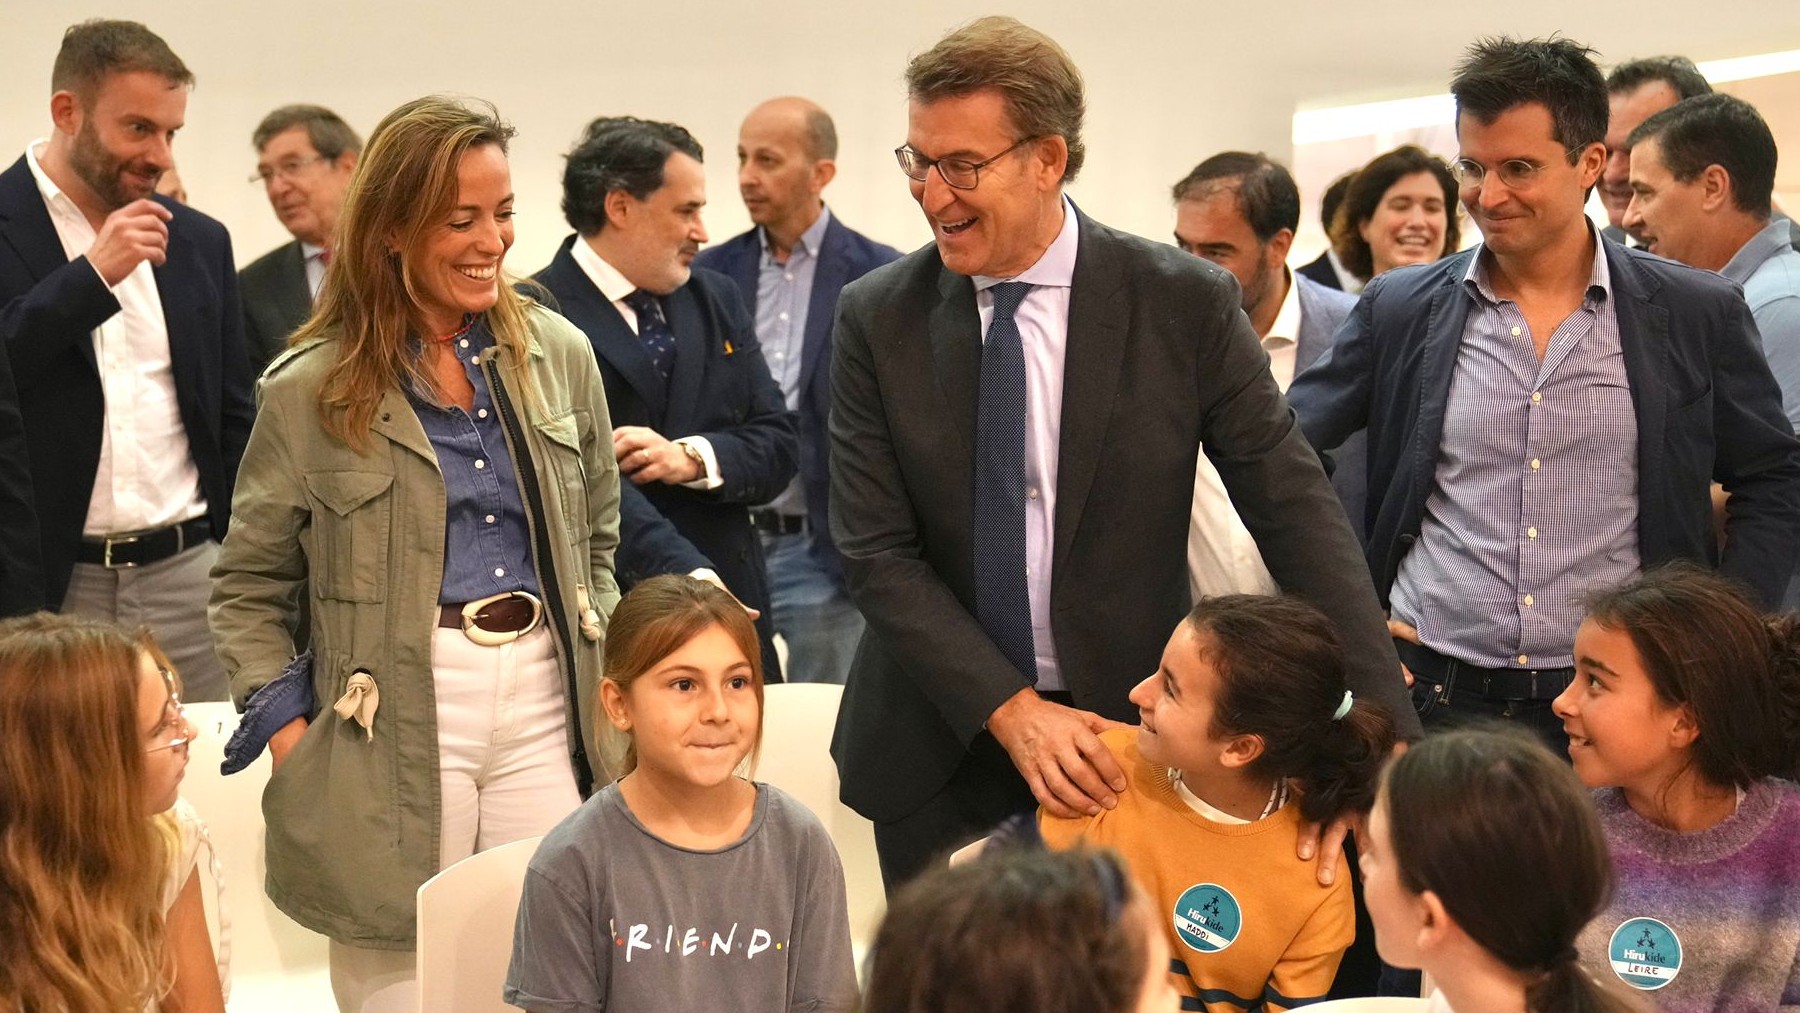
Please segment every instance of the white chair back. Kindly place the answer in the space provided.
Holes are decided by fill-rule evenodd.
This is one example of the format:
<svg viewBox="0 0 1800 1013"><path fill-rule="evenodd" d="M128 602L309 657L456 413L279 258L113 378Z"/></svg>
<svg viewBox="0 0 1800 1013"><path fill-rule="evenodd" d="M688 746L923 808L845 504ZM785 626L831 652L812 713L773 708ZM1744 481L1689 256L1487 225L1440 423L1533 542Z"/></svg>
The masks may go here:
<svg viewBox="0 0 1800 1013"><path fill-rule="evenodd" d="M782 789L808 806L826 828L839 853L845 874L852 939L859 965L885 910L885 893L876 856L872 823L839 802L839 781L829 747L842 694L841 685L789 683L768 686L765 691L764 723L761 754L754 771L755 778Z"/></svg>
<svg viewBox="0 0 1800 1013"><path fill-rule="evenodd" d="M543 838L534 836L477 853L438 873L419 888L417 896L418 930L417 969L420 1013L517 1013L501 997L510 960L515 925L526 869Z"/></svg>
<svg viewBox="0 0 1800 1013"><path fill-rule="evenodd" d="M298 925L275 907L265 894L264 824L260 798L270 773L270 761L266 753L243 771L226 777L220 773L224 746L240 719L230 702L186 704L185 713L198 732L189 747L190 760L180 792L207 825L209 837L223 867L223 883L203 888L209 931L216 944L220 938L218 901L222 898L230 928L231 995L229 1004L231 1011L292 1011L296 1013L332 1013L336 1008L329 981L326 938Z"/></svg>

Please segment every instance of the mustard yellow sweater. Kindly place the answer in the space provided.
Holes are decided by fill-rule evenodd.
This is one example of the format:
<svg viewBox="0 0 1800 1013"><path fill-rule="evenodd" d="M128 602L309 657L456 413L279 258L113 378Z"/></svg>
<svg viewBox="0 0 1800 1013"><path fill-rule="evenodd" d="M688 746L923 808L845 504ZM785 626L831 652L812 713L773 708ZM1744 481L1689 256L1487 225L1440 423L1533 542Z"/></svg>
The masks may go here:
<svg viewBox="0 0 1800 1013"><path fill-rule="evenodd" d="M1231 1013L1260 1009L1283 1010L1322 999L1328 992L1342 955L1354 938L1354 912L1349 876L1341 876L1328 888L1317 884L1315 863L1295 857L1301 822L1298 805L1291 803L1267 819L1244 825L1220 824L1198 814L1177 795L1166 771L1148 764L1137 749L1136 729L1119 729L1101 736L1124 768L1130 785L1115 809L1090 818L1062 819L1039 812L1040 827L1051 847L1068 847L1079 841L1120 852L1155 907L1172 949L1170 972L1184 1009Z"/></svg>

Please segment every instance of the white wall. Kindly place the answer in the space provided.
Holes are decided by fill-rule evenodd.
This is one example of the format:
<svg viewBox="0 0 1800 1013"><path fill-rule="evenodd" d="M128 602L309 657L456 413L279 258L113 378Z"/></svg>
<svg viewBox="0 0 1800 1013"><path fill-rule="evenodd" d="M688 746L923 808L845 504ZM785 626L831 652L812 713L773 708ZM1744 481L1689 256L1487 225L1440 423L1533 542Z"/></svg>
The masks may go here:
<svg viewBox="0 0 1800 1013"><path fill-rule="evenodd" d="M1191 0L1072 0L984 7L960 0L901 2L793 0L676 0L662 4L528 0L511 3L315 0L308 5L192 0L39 3L0 0L0 165L48 129L48 72L64 27L87 16L138 18L163 35L199 77L176 153L192 201L231 227L241 263L286 239L258 187L244 182L255 162L248 135L261 116L276 105L306 100L332 106L365 133L394 104L430 91L457 91L492 99L521 132L512 157L521 220L510 269L526 273L544 264L565 230L558 211L560 155L594 115L628 113L681 122L707 145L712 235L720 240L748 226L735 193L733 151L738 120L756 100L796 92L822 101L838 120L840 176L826 196L850 224L905 249L928 238L889 151L904 140L905 106L900 76L907 58L961 20L992 11L1016 14L1060 40L1081 65L1089 86L1088 166L1072 193L1085 209L1110 223L1160 239L1169 233L1168 186L1202 157L1232 146L1288 157L1291 114L1303 106L1441 91L1460 48L1481 33L1546 34L1556 30L1601 49L1604 60L1675 51L1701 59L1800 47L1800 1L1740 0L1704 8L1688 0L1576 5L1563 0L1511 0L1504 4L1358 4L1321 0L1228 4Z"/></svg>

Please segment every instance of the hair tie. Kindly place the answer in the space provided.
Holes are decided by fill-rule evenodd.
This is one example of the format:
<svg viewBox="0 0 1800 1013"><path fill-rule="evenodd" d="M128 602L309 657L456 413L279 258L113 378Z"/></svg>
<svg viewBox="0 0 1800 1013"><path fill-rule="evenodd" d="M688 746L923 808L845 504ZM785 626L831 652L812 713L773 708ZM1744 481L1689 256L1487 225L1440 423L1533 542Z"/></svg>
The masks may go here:
<svg viewBox="0 0 1800 1013"><path fill-rule="evenodd" d="M1353 704L1353 695L1350 690L1346 690L1344 694L1341 702L1332 716L1331 720L1335 722L1343 719L1351 711Z"/></svg>

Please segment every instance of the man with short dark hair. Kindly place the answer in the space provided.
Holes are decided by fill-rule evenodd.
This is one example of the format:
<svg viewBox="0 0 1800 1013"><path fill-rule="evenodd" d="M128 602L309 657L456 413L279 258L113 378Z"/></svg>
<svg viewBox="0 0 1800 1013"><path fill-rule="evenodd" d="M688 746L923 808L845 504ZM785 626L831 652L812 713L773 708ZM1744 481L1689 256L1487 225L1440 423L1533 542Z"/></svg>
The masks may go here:
<svg viewBox="0 0 1800 1013"><path fill-rule="evenodd" d="M846 227L825 205L820 194L836 174L836 128L825 110L804 98L769 99L752 110L741 126L737 151L740 193L755 225L751 230L700 253L694 264L730 276L748 303L765 359L799 420L799 476L767 506L750 512L767 552L773 620L788 649L786 675L789 681L843 683L864 624L845 586L841 559L829 535L826 424L830 403L830 340L838 296L844 285L901 254Z"/></svg>
<svg viewBox="0 0 1800 1013"><path fill-rule="evenodd" d="M1393 712L1403 731L1417 728L1352 534L1317 457L1300 436L1227 273L1202 260L1110 229L1078 213L1062 192L1083 165L1081 74L1056 42L1009 17L983 17L951 33L908 65L908 136L896 155L935 242L847 287L840 303L833 356L832 523L854 596L868 623L843 699L833 746L845 802L873 820L885 882L896 888L951 847L1040 804L1058 815L1096 814L1116 804L1124 774L1097 734L1137 715L1128 691L1152 671L1190 602L1185 554L1197 458L1203 443L1278 585L1313 602L1336 621L1353 693Z"/></svg>
<svg viewBox="0 0 1800 1013"><path fill-rule="evenodd" d="M95 20L68 29L52 71L51 138L32 143L0 180L0 331L16 380L31 463L31 487L42 532L43 598L47 606L151 629L182 674L188 700L225 700L227 685L206 624L210 569L228 521L236 470L251 425L252 409L229 236L218 222L152 192L171 162L170 141L183 124L192 74L161 38L135 22Z"/></svg>
<svg viewBox="0 0 1800 1013"><path fill-rule="evenodd" d="M1284 392L1296 374L1320 358L1355 301L1352 296L1288 271L1285 263L1299 219L1299 190L1287 169L1264 155L1232 151L1209 156L1173 186L1176 245L1229 271L1239 283L1243 309L1269 357L1270 372ZM1198 460L1188 551L1190 578L1195 598L1212 593L1272 593L1276 587L1210 461L1202 454ZM1362 438L1359 434L1339 452L1332 480L1354 529L1360 531L1364 493Z"/></svg>
<svg viewBox="0 0 1800 1013"><path fill-rule="evenodd" d="M1461 197L1484 243L1433 264L1396 269L1373 280L1327 356L1294 382L1291 401L1312 444L1328 451L1357 429L1368 428L1370 496L1368 559L1428 727L1484 716L1520 720L1554 744L1568 743L1550 702L1575 678L1573 647L1585 594L1677 558L1712 566L1749 587L1766 606L1779 601L1800 552L1800 452L1743 301L1731 283L1604 240L1587 220L1583 206L1606 161L1607 90L1588 49L1566 39L1521 41L1503 38L1474 44L1454 74ZM1732 497L1722 554L1714 534L1709 487L1716 479Z"/></svg>
<svg viewBox="0 0 1800 1013"><path fill-rule="evenodd" d="M1295 270L1296 274L1306 277L1324 287L1353 293L1361 292L1362 282L1343 263L1329 239L1334 218L1357 174L1353 171L1341 175L1329 185L1322 196L1320 208L1320 222L1323 233L1327 236L1327 248L1314 260Z"/></svg>
<svg viewBox="0 0 1800 1013"><path fill-rule="evenodd" d="M593 120L566 159L562 211L575 232L535 279L555 298L559 310L589 336L599 362L614 430L614 451L625 478L621 498L621 539L614 565L622 591L658 573L690 573L721 584L756 611L766 679L781 680L774 648L763 548L749 521L749 508L773 499L796 475L796 421L770 373L742 299L729 278L690 264L707 235L701 217L706 194L701 146L684 128L625 116Z"/></svg>
<svg viewBox="0 0 1800 1013"><path fill-rule="evenodd" d="M252 140L259 157L252 183L260 183L281 223L295 239L250 263L239 275L252 372L257 373L286 346L287 337L309 317L331 256L330 244L362 144L361 138L334 112L318 105L290 105L273 110L255 129Z"/></svg>
<svg viewBox="0 0 1800 1013"><path fill-rule="evenodd" d="M1606 77L1609 108L1609 119L1605 136L1607 158L1598 190L1610 222L1606 236L1623 243L1628 235L1639 246L1643 241L1624 224L1625 210L1632 196L1629 181L1630 133L1649 116L1687 98L1711 93L1712 88L1692 61L1682 56L1659 56L1632 60L1616 66Z"/></svg>

